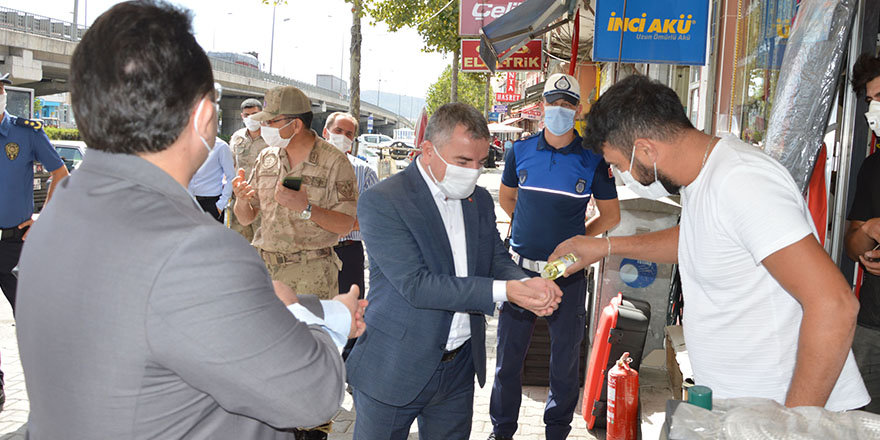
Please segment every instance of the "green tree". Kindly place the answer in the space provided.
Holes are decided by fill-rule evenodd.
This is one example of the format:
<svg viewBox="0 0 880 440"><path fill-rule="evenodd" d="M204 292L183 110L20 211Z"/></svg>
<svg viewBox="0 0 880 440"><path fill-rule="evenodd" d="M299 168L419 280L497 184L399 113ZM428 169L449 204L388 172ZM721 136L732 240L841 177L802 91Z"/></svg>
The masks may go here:
<svg viewBox="0 0 880 440"><path fill-rule="evenodd" d="M451 90L450 101L458 101L458 67L460 47L460 40L458 35L459 1L455 0L363 0L365 8L374 20L373 25L380 21L386 23L392 32L396 31L404 27L414 27L422 37L424 42L423 52L453 52L451 79L449 86Z"/></svg>
<svg viewBox="0 0 880 440"><path fill-rule="evenodd" d="M482 113L484 108L488 105L492 105L494 98L487 104L486 102L487 96L485 92L485 85L489 74L485 73L461 73L459 80L459 101L468 104L472 106ZM447 103L451 102L450 95L450 85L452 73L451 66L447 66L436 82L429 87L426 100L427 112L429 116L441 106Z"/></svg>
<svg viewBox="0 0 880 440"><path fill-rule="evenodd" d="M41 98L35 98L34 100L33 107L34 115L32 115L36 118L39 118L43 107L43 102Z"/></svg>

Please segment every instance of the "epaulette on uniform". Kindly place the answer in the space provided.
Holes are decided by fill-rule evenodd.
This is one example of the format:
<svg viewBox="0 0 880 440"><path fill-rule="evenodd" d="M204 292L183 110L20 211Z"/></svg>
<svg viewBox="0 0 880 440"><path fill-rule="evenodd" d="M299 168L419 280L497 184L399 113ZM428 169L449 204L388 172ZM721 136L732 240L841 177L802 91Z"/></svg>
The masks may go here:
<svg viewBox="0 0 880 440"><path fill-rule="evenodd" d="M14 125L18 126L31 128L37 131L42 130L43 126L41 121L33 120L17 117L14 122Z"/></svg>

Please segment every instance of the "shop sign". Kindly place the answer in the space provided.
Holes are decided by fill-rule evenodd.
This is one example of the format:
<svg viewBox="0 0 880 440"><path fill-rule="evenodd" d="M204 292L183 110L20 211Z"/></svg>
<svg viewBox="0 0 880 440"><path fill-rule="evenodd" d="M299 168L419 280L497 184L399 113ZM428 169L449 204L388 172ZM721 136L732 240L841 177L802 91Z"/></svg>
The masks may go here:
<svg viewBox="0 0 880 440"><path fill-rule="evenodd" d="M487 25L496 19L502 16L523 2L522 1L500 0L459 0L459 36L466 37L478 37L480 34L480 28Z"/></svg>
<svg viewBox="0 0 880 440"><path fill-rule="evenodd" d="M622 62L635 63L661 63L687 65L705 65L709 14L709 0L597 0L594 37L593 60L616 62L619 55ZM626 17L622 16L626 2ZM621 34L623 47L620 52Z"/></svg>
<svg viewBox="0 0 880 440"><path fill-rule="evenodd" d="M498 102L513 102L518 101L522 98L520 94L510 93L495 93L495 100Z"/></svg>
<svg viewBox="0 0 880 440"><path fill-rule="evenodd" d="M502 113L507 113L508 109L507 105L494 105L493 108L493 112Z"/></svg>
<svg viewBox="0 0 880 440"><path fill-rule="evenodd" d="M543 115L541 106L536 104L528 107L523 108L520 113L520 117L524 119L535 120L541 120Z"/></svg>
<svg viewBox="0 0 880 440"><path fill-rule="evenodd" d="M496 71L540 71L543 64L542 41L541 39L532 40L505 59L496 65ZM468 72L490 72L479 54L480 46L480 40L461 40L461 70ZM509 91L511 81L508 76L508 89ZM515 87L515 75L512 82ZM505 56L503 53L500 58Z"/></svg>
<svg viewBox="0 0 880 440"><path fill-rule="evenodd" d="M497 112L489 112L488 115L488 121L493 122L498 122L500 121L501 113Z"/></svg>

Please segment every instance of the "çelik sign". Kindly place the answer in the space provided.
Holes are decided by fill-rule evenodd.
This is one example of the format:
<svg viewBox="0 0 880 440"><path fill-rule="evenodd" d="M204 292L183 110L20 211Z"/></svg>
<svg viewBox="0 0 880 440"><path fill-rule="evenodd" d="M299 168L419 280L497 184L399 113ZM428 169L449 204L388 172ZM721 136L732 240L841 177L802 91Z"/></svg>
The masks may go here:
<svg viewBox="0 0 880 440"><path fill-rule="evenodd" d="M658 63L690 65L705 65L708 27L709 0L627 0L624 18L624 0L597 0L594 37L593 60L616 62L619 55L622 62L637 63ZM621 34L623 47L620 52Z"/></svg>
<svg viewBox="0 0 880 440"><path fill-rule="evenodd" d="M540 71L543 63L542 40L532 40L505 59L496 65L496 71ZM461 40L461 70L468 72L490 72L479 54L480 46L480 40Z"/></svg>
<svg viewBox="0 0 880 440"><path fill-rule="evenodd" d="M479 37L480 33L480 28L487 25L508 12L524 1L498 0L459 0L459 36L466 37Z"/></svg>

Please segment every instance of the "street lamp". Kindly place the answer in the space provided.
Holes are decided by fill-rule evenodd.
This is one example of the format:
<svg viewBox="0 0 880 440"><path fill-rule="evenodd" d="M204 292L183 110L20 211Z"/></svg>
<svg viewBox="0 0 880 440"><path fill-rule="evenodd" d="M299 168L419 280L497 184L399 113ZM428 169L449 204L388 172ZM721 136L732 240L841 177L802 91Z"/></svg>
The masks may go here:
<svg viewBox="0 0 880 440"><path fill-rule="evenodd" d="M270 48L270 76L273 72L274 50L275 25L276 20L275 17L275 11L277 7L277 3L273 5L272 32ZM290 18L285 18L282 22L286 22L290 20Z"/></svg>

